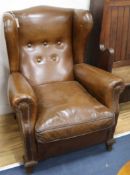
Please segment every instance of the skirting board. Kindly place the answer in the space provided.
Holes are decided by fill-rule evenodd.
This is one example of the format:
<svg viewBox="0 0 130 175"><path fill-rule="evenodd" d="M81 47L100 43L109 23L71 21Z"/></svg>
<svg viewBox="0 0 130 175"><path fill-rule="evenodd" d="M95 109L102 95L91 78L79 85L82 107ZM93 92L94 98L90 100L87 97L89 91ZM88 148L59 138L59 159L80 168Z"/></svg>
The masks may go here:
<svg viewBox="0 0 130 175"><path fill-rule="evenodd" d="M114 138L117 138L128 135L130 134L130 131L127 131L129 132L125 132L120 134L115 135Z"/></svg>
<svg viewBox="0 0 130 175"><path fill-rule="evenodd" d="M23 165L23 163L22 162L18 162L18 163L11 164L3 167L0 167L0 171L2 171L13 168Z"/></svg>
<svg viewBox="0 0 130 175"><path fill-rule="evenodd" d="M12 111L11 107L7 104L8 105L0 105L0 116L5 115L11 113L12 113Z"/></svg>

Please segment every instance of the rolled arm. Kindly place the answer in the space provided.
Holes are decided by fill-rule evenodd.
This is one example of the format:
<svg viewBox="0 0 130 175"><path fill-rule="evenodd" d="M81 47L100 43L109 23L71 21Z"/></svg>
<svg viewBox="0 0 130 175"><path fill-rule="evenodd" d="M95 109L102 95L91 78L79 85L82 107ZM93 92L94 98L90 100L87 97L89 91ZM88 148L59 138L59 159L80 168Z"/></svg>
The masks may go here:
<svg viewBox="0 0 130 175"><path fill-rule="evenodd" d="M8 94L11 105L11 106L15 108L18 107L19 104L24 102L25 103L31 103L36 104L36 97L32 88L25 78L19 73L18 72L16 73L12 73L9 78L8 85Z"/></svg>
<svg viewBox="0 0 130 175"><path fill-rule="evenodd" d="M75 77L86 89L102 103L109 108L114 112L118 113L119 109L119 97L124 88L124 84L122 79L113 75L110 73L95 67L82 63L83 64L78 64L74 66L74 71Z"/></svg>
<svg viewBox="0 0 130 175"><path fill-rule="evenodd" d="M10 75L8 83L8 94L11 105L15 110L17 112L17 116L21 130L24 142L25 158L24 156L25 162L31 161L34 163L36 159L36 152L37 152L35 140L35 131L34 133L35 124L37 116L37 102L35 94L32 88L25 78L20 74L20 73L16 72ZM32 148L31 150L29 149Z"/></svg>

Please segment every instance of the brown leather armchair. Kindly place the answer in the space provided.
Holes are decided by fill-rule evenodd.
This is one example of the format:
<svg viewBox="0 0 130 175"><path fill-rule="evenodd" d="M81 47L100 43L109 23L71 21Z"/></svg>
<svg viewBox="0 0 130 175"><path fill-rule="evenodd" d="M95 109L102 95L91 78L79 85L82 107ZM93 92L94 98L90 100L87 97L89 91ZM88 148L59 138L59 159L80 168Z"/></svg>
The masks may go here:
<svg viewBox="0 0 130 175"><path fill-rule="evenodd" d="M118 102L120 94L124 87L124 85L121 79L109 73L84 63L84 56L85 48L88 37L93 25L92 16L88 11L39 6L19 11L9 12L5 13L3 19L4 23L5 35L10 67L10 74L8 84L8 92L10 103L16 113L23 139L25 153L24 154L25 168L26 166L27 171L31 171L33 166L40 160L52 156L88 146L101 143L105 143L108 149L110 149L113 143L113 136L118 117L119 107Z"/></svg>

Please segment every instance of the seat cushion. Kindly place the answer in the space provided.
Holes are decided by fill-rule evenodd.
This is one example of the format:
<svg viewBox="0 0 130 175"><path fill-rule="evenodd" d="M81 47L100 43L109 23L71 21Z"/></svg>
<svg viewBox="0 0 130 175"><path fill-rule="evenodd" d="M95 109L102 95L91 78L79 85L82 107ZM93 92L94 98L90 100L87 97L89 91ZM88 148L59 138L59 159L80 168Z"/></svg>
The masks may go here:
<svg viewBox="0 0 130 175"><path fill-rule="evenodd" d="M48 84L41 85L37 87L35 87L35 91L37 95L38 99L38 118L35 129L36 137L38 142L50 142L56 140L74 137L105 129L110 127L114 125L115 121L114 113L113 113L106 107L99 102L88 93L78 82L74 81L69 81L67 82L59 82Z"/></svg>

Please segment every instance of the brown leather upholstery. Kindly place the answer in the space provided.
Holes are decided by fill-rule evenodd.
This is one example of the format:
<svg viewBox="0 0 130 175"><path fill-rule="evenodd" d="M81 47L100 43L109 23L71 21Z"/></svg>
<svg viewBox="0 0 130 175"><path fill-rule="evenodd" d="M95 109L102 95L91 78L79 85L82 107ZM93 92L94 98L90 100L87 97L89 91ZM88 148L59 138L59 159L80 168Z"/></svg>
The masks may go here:
<svg viewBox="0 0 130 175"><path fill-rule="evenodd" d="M122 79L116 76L110 76L110 73L101 69L82 63L84 64L78 64L74 66L74 70L76 79L88 89L90 93L94 96L102 103L113 111L116 112L119 110L117 104L116 106L117 100L118 100L116 91L120 91L119 90L122 85ZM95 86L95 83L97 83L97 86ZM92 76L87 76L87 75L91 75Z"/></svg>
<svg viewBox="0 0 130 175"><path fill-rule="evenodd" d="M4 13L4 21L5 35L10 66L10 75L8 83L8 92L10 103L16 112L20 128L23 138L25 153L24 157L25 167L29 170L42 158L46 158L54 155L59 154L86 146L102 143L106 143L107 147L110 148L113 142L113 136L118 117L119 110L118 106L119 95L123 89L124 85L121 79L111 74L83 63L86 44L93 25L92 16L88 11L82 10L65 9L61 8L40 6L18 11Z"/></svg>
<svg viewBox="0 0 130 175"><path fill-rule="evenodd" d="M72 11L68 10L61 10L63 9L57 11L57 8L45 8L43 14L43 7L35 8L26 11L14 12L15 16L19 19L19 24L20 26L18 31L19 45L20 70L20 71L28 80L32 85L37 85L41 84L55 81L59 81L72 80L73 78L73 66L71 38L72 38Z"/></svg>
<svg viewBox="0 0 130 175"><path fill-rule="evenodd" d="M115 124L115 116L114 112L112 112L89 94L78 82L74 81L68 81L64 82L60 82L51 84L42 85L36 88L36 93L39 100L39 105L38 103L39 108L38 115L39 117L35 127L37 140L40 142L46 142L67 138L69 138L97 131L101 129L102 128L103 129L108 128Z"/></svg>

